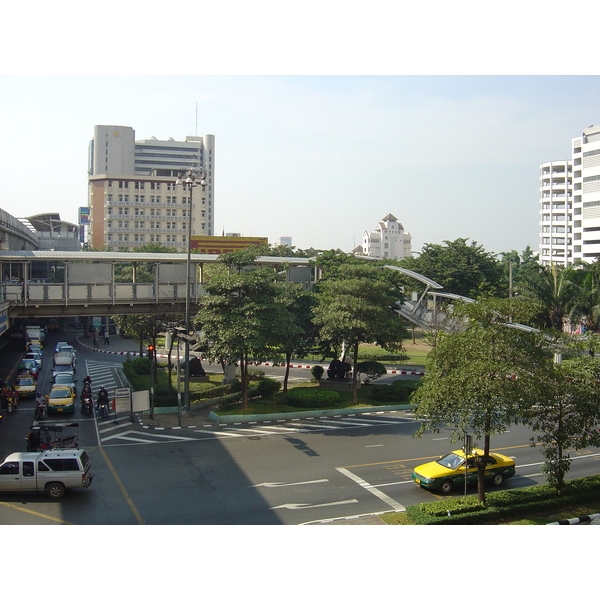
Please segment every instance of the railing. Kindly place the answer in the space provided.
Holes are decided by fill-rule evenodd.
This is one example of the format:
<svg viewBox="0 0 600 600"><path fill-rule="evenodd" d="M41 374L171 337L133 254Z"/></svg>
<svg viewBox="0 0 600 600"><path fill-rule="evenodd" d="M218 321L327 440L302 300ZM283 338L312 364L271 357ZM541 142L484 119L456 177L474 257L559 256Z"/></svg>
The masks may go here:
<svg viewBox="0 0 600 600"><path fill-rule="evenodd" d="M26 285L19 283L3 283L0 287L0 298L13 304L26 305L58 304L65 305L115 304L143 304L184 302L186 297L186 283L168 283L156 285L152 283L110 283L106 284L92 283L77 284L49 283L30 283ZM197 301L198 295L202 295L202 290L200 284L192 284L190 296L193 302Z"/></svg>

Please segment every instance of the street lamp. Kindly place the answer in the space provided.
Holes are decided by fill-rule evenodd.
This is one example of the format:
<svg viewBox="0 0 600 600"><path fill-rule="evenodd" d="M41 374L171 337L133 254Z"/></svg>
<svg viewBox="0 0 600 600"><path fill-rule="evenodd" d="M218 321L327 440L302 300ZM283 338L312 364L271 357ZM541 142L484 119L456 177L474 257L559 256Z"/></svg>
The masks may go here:
<svg viewBox="0 0 600 600"><path fill-rule="evenodd" d="M188 215L187 253L186 268L186 287L185 310L185 324L186 334L189 336L191 328L190 317L191 273L191 248L192 226L192 210L193 188L197 186L196 180L196 176L193 170L189 170L185 181L178 177L176 181L176 185L182 185L189 190ZM189 341L186 340L185 350L184 393L184 410L189 411L190 407L189 382ZM205 186L205 181L202 173L199 180L200 185Z"/></svg>

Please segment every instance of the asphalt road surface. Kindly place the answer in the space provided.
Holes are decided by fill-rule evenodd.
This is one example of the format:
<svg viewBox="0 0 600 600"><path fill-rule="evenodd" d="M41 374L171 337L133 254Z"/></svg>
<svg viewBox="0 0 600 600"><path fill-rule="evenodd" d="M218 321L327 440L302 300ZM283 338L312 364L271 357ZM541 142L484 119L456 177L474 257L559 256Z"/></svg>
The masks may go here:
<svg viewBox="0 0 600 600"><path fill-rule="evenodd" d="M209 425L149 431L125 417L102 419L80 415L78 403L75 414L64 419L79 422L80 444L90 453L95 479L89 490L73 490L57 503L40 495L4 494L0 499L0 524L94 524L117 525L154 524L181 525L355 523L363 516L403 510L406 506L440 497L416 486L411 479L412 468L462 445L451 441L451 431L428 435L417 441L413 436L419 424L404 413L374 413L316 419L230 425ZM518 425L506 433L493 438L493 449L516 459L517 475L503 484L507 488L526 486L545 481L540 472L541 450L529 446L530 431ZM11 415L5 413L0 438L0 456L25 448L24 438L33 419L33 400L23 400ZM80 379L90 372L94 382L103 382L108 388L121 385L117 367L122 358L77 349L77 373ZM598 472L600 453L592 449L571 454L574 458L570 478ZM53 346L59 334L50 334L40 384L46 392ZM4 371L19 352L5 347L2 358Z"/></svg>

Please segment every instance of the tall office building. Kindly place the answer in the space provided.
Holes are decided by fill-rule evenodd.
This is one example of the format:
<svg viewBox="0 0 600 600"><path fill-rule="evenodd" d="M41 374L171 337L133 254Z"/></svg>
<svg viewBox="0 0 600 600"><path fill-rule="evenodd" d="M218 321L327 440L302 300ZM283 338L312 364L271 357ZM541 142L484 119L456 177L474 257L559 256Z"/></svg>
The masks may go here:
<svg viewBox="0 0 600 600"><path fill-rule="evenodd" d="M591 126L583 130L581 136L572 139L571 160L556 161L544 163L540 166L540 181L539 260L543 265L556 264L565 266L580 261L587 263L593 262L600 257L600 126Z"/></svg>
<svg viewBox="0 0 600 600"><path fill-rule="evenodd" d="M178 177L184 178L188 170L204 171L205 185L198 184L193 190L191 212L192 236L214 235L214 190L215 144L214 135L186 136L184 141L149 139L136 141L132 127L99 125L94 128L94 136L90 143L88 174L90 225L87 241L91 247L99 250L105 247L125 251L154 242L183 252L188 247L189 205L189 191L187 186L175 185Z"/></svg>
<svg viewBox="0 0 600 600"><path fill-rule="evenodd" d="M540 182L539 205L540 216L539 225L539 262L544 265L556 264L564 266L572 263L572 161L553 161L544 163L540 167Z"/></svg>

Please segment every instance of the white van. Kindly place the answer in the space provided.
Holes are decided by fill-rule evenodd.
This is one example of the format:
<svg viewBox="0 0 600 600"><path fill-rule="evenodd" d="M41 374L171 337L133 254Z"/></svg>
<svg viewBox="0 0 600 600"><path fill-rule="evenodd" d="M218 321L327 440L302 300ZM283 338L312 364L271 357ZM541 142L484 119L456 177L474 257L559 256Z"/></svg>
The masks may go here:
<svg viewBox="0 0 600 600"><path fill-rule="evenodd" d="M49 498L57 500L63 497L66 489L79 488L86 488L91 485L93 478L90 459L85 450L79 449L61 449L59 450L47 450L43 452L19 452L10 454L0 466L0 492L44 492Z"/></svg>
<svg viewBox="0 0 600 600"><path fill-rule="evenodd" d="M73 354L69 351L61 351L54 354L54 366L64 366L66 365L71 367L74 372L75 368L75 359Z"/></svg>

